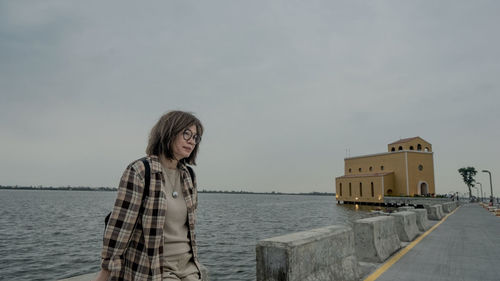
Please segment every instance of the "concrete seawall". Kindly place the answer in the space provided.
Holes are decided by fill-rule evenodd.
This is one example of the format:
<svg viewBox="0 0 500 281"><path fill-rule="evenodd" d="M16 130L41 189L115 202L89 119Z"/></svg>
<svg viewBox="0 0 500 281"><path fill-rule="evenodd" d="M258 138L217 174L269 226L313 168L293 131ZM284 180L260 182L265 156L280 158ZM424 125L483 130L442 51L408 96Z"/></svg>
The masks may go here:
<svg viewBox="0 0 500 281"><path fill-rule="evenodd" d="M257 281L271 280L278 281L302 281L325 280L359 280L359 274L358 264L355 256L354 243L354 236L351 228L344 226L331 226L327 227L289 234L259 241L256 247L257 267Z"/></svg>
<svg viewBox="0 0 500 281"><path fill-rule="evenodd" d="M379 265L400 250L402 246L412 241L422 233L430 228L429 213L435 217L443 218L442 204L428 205L428 209L417 209L407 206L399 208L399 212L386 215L356 220L352 229L344 226L334 226L308 231L300 232L268 239L261 240L256 247L257 273L257 281L294 281L303 280L307 281L354 280L360 280ZM457 204L451 202L449 210L454 209Z"/></svg>
<svg viewBox="0 0 500 281"><path fill-rule="evenodd" d="M356 220L352 228L346 226L336 225L279 236L259 241L256 246L256 261L257 281L303 281L358 280L367 274L367 267L371 271L399 250L405 243L413 240L422 232L428 230L431 224L428 219L440 220L444 216L442 204L426 205L426 209L416 209L412 207L401 207L397 213ZM97 273L93 273L60 280L69 281L85 281L92 280ZM450 212L457 207L457 203L451 202L444 208ZM203 266L204 277L203 281L208 281L208 270Z"/></svg>
<svg viewBox="0 0 500 281"><path fill-rule="evenodd" d="M388 196L384 197L384 203L390 205L405 206L409 205L412 206L416 206L431 205L440 204L448 202L457 202L458 201L453 201L449 198L438 198L416 197L399 197L393 196L389 197Z"/></svg>

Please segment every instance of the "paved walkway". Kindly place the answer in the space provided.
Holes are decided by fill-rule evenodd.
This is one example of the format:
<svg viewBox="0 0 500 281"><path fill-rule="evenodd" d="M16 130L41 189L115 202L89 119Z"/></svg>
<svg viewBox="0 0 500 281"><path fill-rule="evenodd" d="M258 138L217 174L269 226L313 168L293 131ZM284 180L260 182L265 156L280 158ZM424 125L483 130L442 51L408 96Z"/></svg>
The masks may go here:
<svg viewBox="0 0 500 281"><path fill-rule="evenodd" d="M376 281L391 281L395 280L442 281L446 280L455 281L485 281L489 280L500 281L500 217L496 217L477 204L464 204L414 247L380 276Z"/></svg>

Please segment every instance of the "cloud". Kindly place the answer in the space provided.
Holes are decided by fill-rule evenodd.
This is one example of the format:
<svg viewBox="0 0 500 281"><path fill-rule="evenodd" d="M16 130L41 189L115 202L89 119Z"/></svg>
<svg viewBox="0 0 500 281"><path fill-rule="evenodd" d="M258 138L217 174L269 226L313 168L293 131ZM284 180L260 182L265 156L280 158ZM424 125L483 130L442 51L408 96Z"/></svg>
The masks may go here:
<svg viewBox="0 0 500 281"><path fill-rule="evenodd" d="M494 1L400 2L394 1L360 2L321 1L179 2L152 1L147 3L86 1L3 2L0 8L0 84L1 88L0 123L2 134L0 153L6 164L1 167L3 184L54 185L115 185L123 167L143 153L149 129L161 114L172 109L194 111L207 127L197 168L201 187L229 189L236 186L258 191L274 190L298 192L310 190L333 191L333 178L342 174L346 149L353 155L384 152L387 144L397 139L419 135L434 145L437 189L444 193L462 186L456 172L458 165L475 165L492 169L496 167L498 133L494 125L498 117L499 40L496 35L498 4ZM53 177L56 170L63 176Z"/></svg>

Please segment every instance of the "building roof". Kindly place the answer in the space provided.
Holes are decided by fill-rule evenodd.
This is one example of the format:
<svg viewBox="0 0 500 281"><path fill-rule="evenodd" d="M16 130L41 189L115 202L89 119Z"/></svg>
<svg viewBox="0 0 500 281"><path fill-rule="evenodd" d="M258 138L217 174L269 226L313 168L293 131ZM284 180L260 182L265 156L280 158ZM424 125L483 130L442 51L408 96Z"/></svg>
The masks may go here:
<svg viewBox="0 0 500 281"><path fill-rule="evenodd" d="M422 139L421 137L417 136L415 137L401 139L392 143L388 144L391 145L396 144L409 142L413 140L418 138L423 140L424 141L428 143L428 142Z"/></svg>
<svg viewBox="0 0 500 281"><path fill-rule="evenodd" d="M347 160L359 158L372 157L387 155L393 155L397 153L416 153L433 154L433 152L427 151L409 150L399 150L401 151L386 152L371 154L354 156L350 157L343 158L345 159L343 160Z"/></svg>
<svg viewBox="0 0 500 281"><path fill-rule="evenodd" d="M349 178L366 177L379 177L388 175L394 173L391 171L389 172L378 173L360 174L346 175L338 177L336 178Z"/></svg>

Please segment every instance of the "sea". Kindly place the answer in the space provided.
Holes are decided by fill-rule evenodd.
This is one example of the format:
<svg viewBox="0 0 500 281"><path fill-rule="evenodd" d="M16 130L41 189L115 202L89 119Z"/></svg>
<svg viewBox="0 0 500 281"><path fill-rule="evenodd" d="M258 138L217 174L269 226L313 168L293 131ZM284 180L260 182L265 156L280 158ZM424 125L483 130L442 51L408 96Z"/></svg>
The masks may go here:
<svg viewBox="0 0 500 281"><path fill-rule="evenodd" d="M111 211L117 192L79 191L17 190L0 190L0 280L14 281L19 280L57 280L99 271L101 247L105 215ZM232 281L255 280L256 270L256 261L255 246L259 240L296 232L332 225L352 225L354 220L371 216L369 209L363 206L337 205L334 196L210 193L200 193L197 217L197 241L199 249L200 262L207 267L211 281Z"/></svg>

